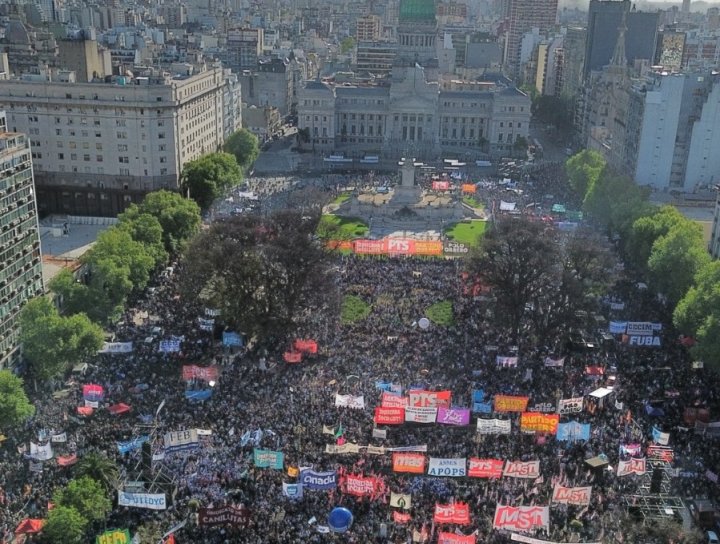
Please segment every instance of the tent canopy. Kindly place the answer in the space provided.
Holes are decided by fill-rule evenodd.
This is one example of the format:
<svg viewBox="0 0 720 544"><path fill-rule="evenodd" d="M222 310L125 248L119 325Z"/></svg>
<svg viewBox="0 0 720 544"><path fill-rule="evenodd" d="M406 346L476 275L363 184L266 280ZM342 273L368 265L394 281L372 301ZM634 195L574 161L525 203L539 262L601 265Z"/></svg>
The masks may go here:
<svg viewBox="0 0 720 544"><path fill-rule="evenodd" d="M613 392L613 388L611 387L609 388L601 387L590 393L590 396L593 397L600 399L603 398Z"/></svg>
<svg viewBox="0 0 720 544"><path fill-rule="evenodd" d="M40 532L44 524L44 520L40 519L35 519L27 518L22 520L16 529L15 532L16 535L23 534L31 534Z"/></svg>
<svg viewBox="0 0 720 544"><path fill-rule="evenodd" d="M128 412L132 409L131 408L130 406L124 403L118 403L120 404L113 405L108 408L108 411L113 414L116 415Z"/></svg>

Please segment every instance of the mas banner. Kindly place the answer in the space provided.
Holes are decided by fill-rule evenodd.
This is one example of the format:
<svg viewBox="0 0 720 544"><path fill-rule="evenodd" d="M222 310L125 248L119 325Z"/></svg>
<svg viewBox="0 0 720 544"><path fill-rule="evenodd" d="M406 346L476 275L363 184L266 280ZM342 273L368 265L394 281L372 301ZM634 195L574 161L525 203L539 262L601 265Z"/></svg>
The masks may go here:
<svg viewBox="0 0 720 544"><path fill-rule="evenodd" d="M128 529L121 530L119 529L115 529L113 530L109 530L100 535L97 536L95 544L130 544L131 542L130 534Z"/></svg>
<svg viewBox="0 0 720 544"><path fill-rule="evenodd" d="M270 468L282 470L284 463L284 455L282 452L260 449L254 449L254 465L259 468Z"/></svg>
<svg viewBox="0 0 720 544"><path fill-rule="evenodd" d="M524 412L521 414L520 423L521 431L531 431L543 433L556 434L559 421L559 414L548 414L537 412Z"/></svg>
<svg viewBox="0 0 720 544"><path fill-rule="evenodd" d="M404 423L406 419L405 409L401 407L395 407L391 408L383 407L376 407L375 410L374 422L377 424L394 425L399 425Z"/></svg>
<svg viewBox="0 0 720 544"><path fill-rule="evenodd" d="M526 411L529 400L529 397L525 396L516 396L496 395L494 398L494 408L496 412L522 412Z"/></svg>
<svg viewBox="0 0 720 544"><path fill-rule="evenodd" d="M219 369L217 366L203 367L192 365L186 365L182 367L182 376L184 381L199 380L208 382L211 381L218 381L219 375Z"/></svg>
<svg viewBox="0 0 720 544"><path fill-rule="evenodd" d="M450 407L451 397L451 391L437 391L437 392L421 390L409 390L408 405L412 407L427 407L431 408L446 407Z"/></svg>
<svg viewBox="0 0 720 544"><path fill-rule="evenodd" d="M494 459L489 459L469 458L468 476L480 478L501 478L503 471L504 463L502 460Z"/></svg>
<svg viewBox="0 0 720 544"><path fill-rule="evenodd" d="M447 477L464 477L467 475L465 458L437 458L429 457L428 472L426 473L430 476Z"/></svg>
<svg viewBox="0 0 720 544"><path fill-rule="evenodd" d="M131 493L118 490L118 505L132 507L155 510L166 510L166 495L164 494Z"/></svg>
<svg viewBox="0 0 720 544"><path fill-rule="evenodd" d="M323 472L318 472L308 469L300 470L300 483L306 488L314 490L326 490L335 489L337 486L337 475L335 471Z"/></svg>
<svg viewBox="0 0 720 544"><path fill-rule="evenodd" d="M440 407L438 409L436 422L440 424L458 426L464 426L469 424L470 420L470 410L463 408L446 408Z"/></svg>
<svg viewBox="0 0 720 544"><path fill-rule="evenodd" d="M470 523L470 518L469 507L467 503L457 502L449 504L442 504L436 503L434 512L433 521L440 524L453 524L466 525Z"/></svg>
<svg viewBox="0 0 720 544"><path fill-rule="evenodd" d="M592 486L569 488L556 485L553 490L552 502L559 503L577 505L588 505L590 501Z"/></svg>
<svg viewBox="0 0 720 544"><path fill-rule="evenodd" d="M424 408L410 407L410 406L405 409L405 422L424 423L434 423L437 417L438 412L438 408Z"/></svg>
<svg viewBox="0 0 720 544"><path fill-rule="evenodd" d="M426 459L424 455L416 453L402 452L393 452L393 471L396 472L424 474Z"/></svg>
<svg viewBox="0 0 720 544"><path fill-rule="evenodd" d="M491 419L477 419L477 432L480 434L511 434L511 420Z"/></svg>
<svg viewBox="0 0 720 544"><path fill-rule="evenodd" d="M582 412L583 408L584 398L582 397L577 397L575 398L563 399L559 401L558 406L558 414L565 415L565 414L576 413Z"/></svg>
<svg viewBox="0 0 720 544"><path fill-rule="evenodd" d="M558 425L557 430L556 439L560 441L590 440L590 424L582 424L576 421L572 421L568 423Z"/></svg>
<svg viewBox="0 0 720 544"><path fill-rule="evenodd" d="M631 458L627 461L623 461L621 460L618 462L617 473L618 476L624 476L632 474L636 474L641 475L647 473L646 466L646 458L636 459Z"/></svg>
<svg viewBox="0 0 720 544"><path fill-rule="evenodd" d="M523 532L530 531L536 528L549 528L549 507L528 506L514 507L497 504L493 524L493 529L500 529Z"/></svg>
<svg viewBox="0 0 720 544"><path fill-rule="evenodd" d="M540 475L540 460L535 461L524 462L518 461L506 461L503 471L503 476L515 478L528 479L537 479Z"/></svg>
<svg viewBox="0 0 720 544"><path fill-rule="evenodd" d="M250 520L250 511L243 505L237 506L229 506L213 508L200 508L198 521L200 526L211 526L226 525L239 526L246 525Z"/></svg>
<svg viewBox="0 0 720 544"><path fill-rule="evenodd" d="M199 443L198 434L196 429L192 429L188 430L176 431L166 433L164 437L165 453L190 449L199 447Z"/></svg>
<svg viewBox="0 0 720 544"><path fill-rule="evenodd" d="M335 401L335 407L345 407L355 409L364 409L365 407L364 396L360 396L344 395L336 394Z"/></svg>

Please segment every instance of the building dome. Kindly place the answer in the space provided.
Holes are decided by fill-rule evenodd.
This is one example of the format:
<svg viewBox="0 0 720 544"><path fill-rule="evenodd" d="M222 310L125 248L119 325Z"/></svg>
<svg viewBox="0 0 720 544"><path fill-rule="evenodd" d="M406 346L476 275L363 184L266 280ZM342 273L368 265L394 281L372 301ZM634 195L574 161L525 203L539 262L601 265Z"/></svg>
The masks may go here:
<svg viewBox="0 0 720 544"><path fill-rule="evenodd" d="M399 10L399 23L406 23L416 22L420 23L430 23L434 24L436 21L436 9L435 0L401 0Z"/></svg>

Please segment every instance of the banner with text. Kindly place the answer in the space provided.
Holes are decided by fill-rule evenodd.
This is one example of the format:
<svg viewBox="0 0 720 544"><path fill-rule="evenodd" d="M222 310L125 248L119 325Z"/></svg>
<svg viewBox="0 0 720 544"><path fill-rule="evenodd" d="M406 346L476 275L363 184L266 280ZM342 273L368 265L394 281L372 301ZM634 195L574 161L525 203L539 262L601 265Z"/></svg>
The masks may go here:
<svg viewBox="0 0 720 544"><path fill-rule="evenodd" d="M529 506L524 506L516 507L497 504L493 524L493 529L502 529L510 531L526 532L531 531L537 528L543 528L548 529L550 520L549 511L549 507Z"/></svg>
<svg viewBox="0 0 720 544"><path fill-rule="evenodd" d="M445 407L450 407L451 399L451 391L431 391L419 390L410 390L408 394L408 405L412 407L428 407L432 408Z"/></svg>
<svg viewBox="0 0 720 544"><path fill-rule="evenodd" d="M321 472L317 472L310 469L305 469L300 471L299 481L306 488L314 490L326 490L335 489L337 486L337 475L335 471Z"/></svg>
<svg viewBox="0 0 720 544"><path fill-rule="evenodd" d="M516 396L496 395L494 398L494 410L497 412L522 412L526 411L529 400L529 397L525 396Z"/></svg>
<svg viewBox="0 0 720 544"><path fill-rule="evenodd" d="M582 397L574 397L576 398L561 399L558 404L558 414L565 415L563 414L577 413L582 412L583 408L584 398Z"/></svg>
<svg viewBox="0 0 720 544"><path fill-rule="evenodd" d="M571 488L555 485L551 502L575 505L589 505L592 490L592 486L582 487L575 487Z"/></svg>
<svg viewBox="0 0 720 544"><path fill-rule="evenodd" d="M386 407L376 407L375 410L374 421L376 424L395 425L399 425L404 423L406 419L406 410L401 407L394 407L390 408Z"/></svg>
<svg viewBox="0 0 720 544"><path fill-rule="evenodd" d="M118 505L132 507L155 510L165 510L167 507L165 494L131 493L118 490Z"/></svg>
<svg viewBox="0 0 720 544"><path fill-rule="evenodd" d="M560 416L557 414L548 414L537 412L522 412L520 420L520 425L521 431L531 431L543 433L556 434Z"/></svg>
<svg viewBox="0 0 720 544"><path fill-rule="evenodd" d="M511 434L511 420L491 419L477 419L477 432L480 434Z"/></svg>
<svg viewBox="0 0 720 544"><path fill-rule="evenodd" d="M284 465L284 455L282 452L260 449L254 449L254 465L259 468L270 468L282 470Z"/></svg>
<svg viewBox="0 0 720 544"><path fill-rule="evenodd" d="M466 525L470 523L470 512L468 503L457 502L447 504L442 504L436 503L434 511L433 522L441 524L453 524Z"/></svg>
<svg viewBox="0 0 720 544"><path fill-rule="evenodd" d="M438 410L437 408L429 408L407 407L405 410L405 422L422 423L426 424L429 423L433 423L436 421Z"/></svg>
<svg viewBox="0 0 720 544"><path fill-rule="evenodd" d="M540 460L526 462L518 461L511 461L507 460L503 470L503 476L522 479L534 479L540 477Z"/></svg>
<svg viewBox="0 0 720 544"><path fill-rule="evenodd" d="M440 407L438 409L436 423L445 425L462 426L468 425L470 421L470 410L463 408L448 408Z"/></svg>
<svg viewBox="0 0 720 544"><path fill-rule="evenodd" d="M427 474L430 476L447 477L465 477L467 474L466 467L467 463L465 458L439 458L429 457L428 470Z"/></svg>
<svg viewBox="0 0 720 544"><path fill-rule="evenodd" d="M503 472L504 462L503 460L493 459L489 459L469 458L468 476L480 478L500 478Z"/></svg>
<svg viewBox="0 0 720 544"><path fill-rule="evenodd" d="M425 467L426 459L424 455L416 453L402 452L393 452L393 471L396 472L423 474L425 473Z"/></svg>
<svg viewBox="0 0 720 544"><path fill-rule="evenodd" d="M335 407L345 407L355 409L364 409L365 405L364 396L360 396L344 395L336 394L335 401Z"/></svg>
<svg viewBox="0 0 720 544"><path fill-rule="evenodd" d="M242 526L250 522L250 511L243 505L238 506L228 506L213 508L199 508L198 524L202 526L217 526L221 525Z"/></svg>

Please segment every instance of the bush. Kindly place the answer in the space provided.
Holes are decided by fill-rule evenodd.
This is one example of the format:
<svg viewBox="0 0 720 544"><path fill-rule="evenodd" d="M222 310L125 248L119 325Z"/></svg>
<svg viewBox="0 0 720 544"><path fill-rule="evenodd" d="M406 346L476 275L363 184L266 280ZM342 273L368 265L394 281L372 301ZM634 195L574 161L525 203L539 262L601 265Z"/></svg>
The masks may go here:
<svg viewBox="0 0 720 544"><path fill-rule="evenodd" d="M365 319L370 314L372 307L358 296L352 295L346 295L342 301L341 312L341 320L343 324L350 324Z"/></svg>
<svg viewBox="0 0 720 544"><path fill-rule="evenodd" d="M434 304L427 309L425 313L426 317L436 324L442 326L449 327L454 325L453 307L451 301L441 301Z"/></svg>

